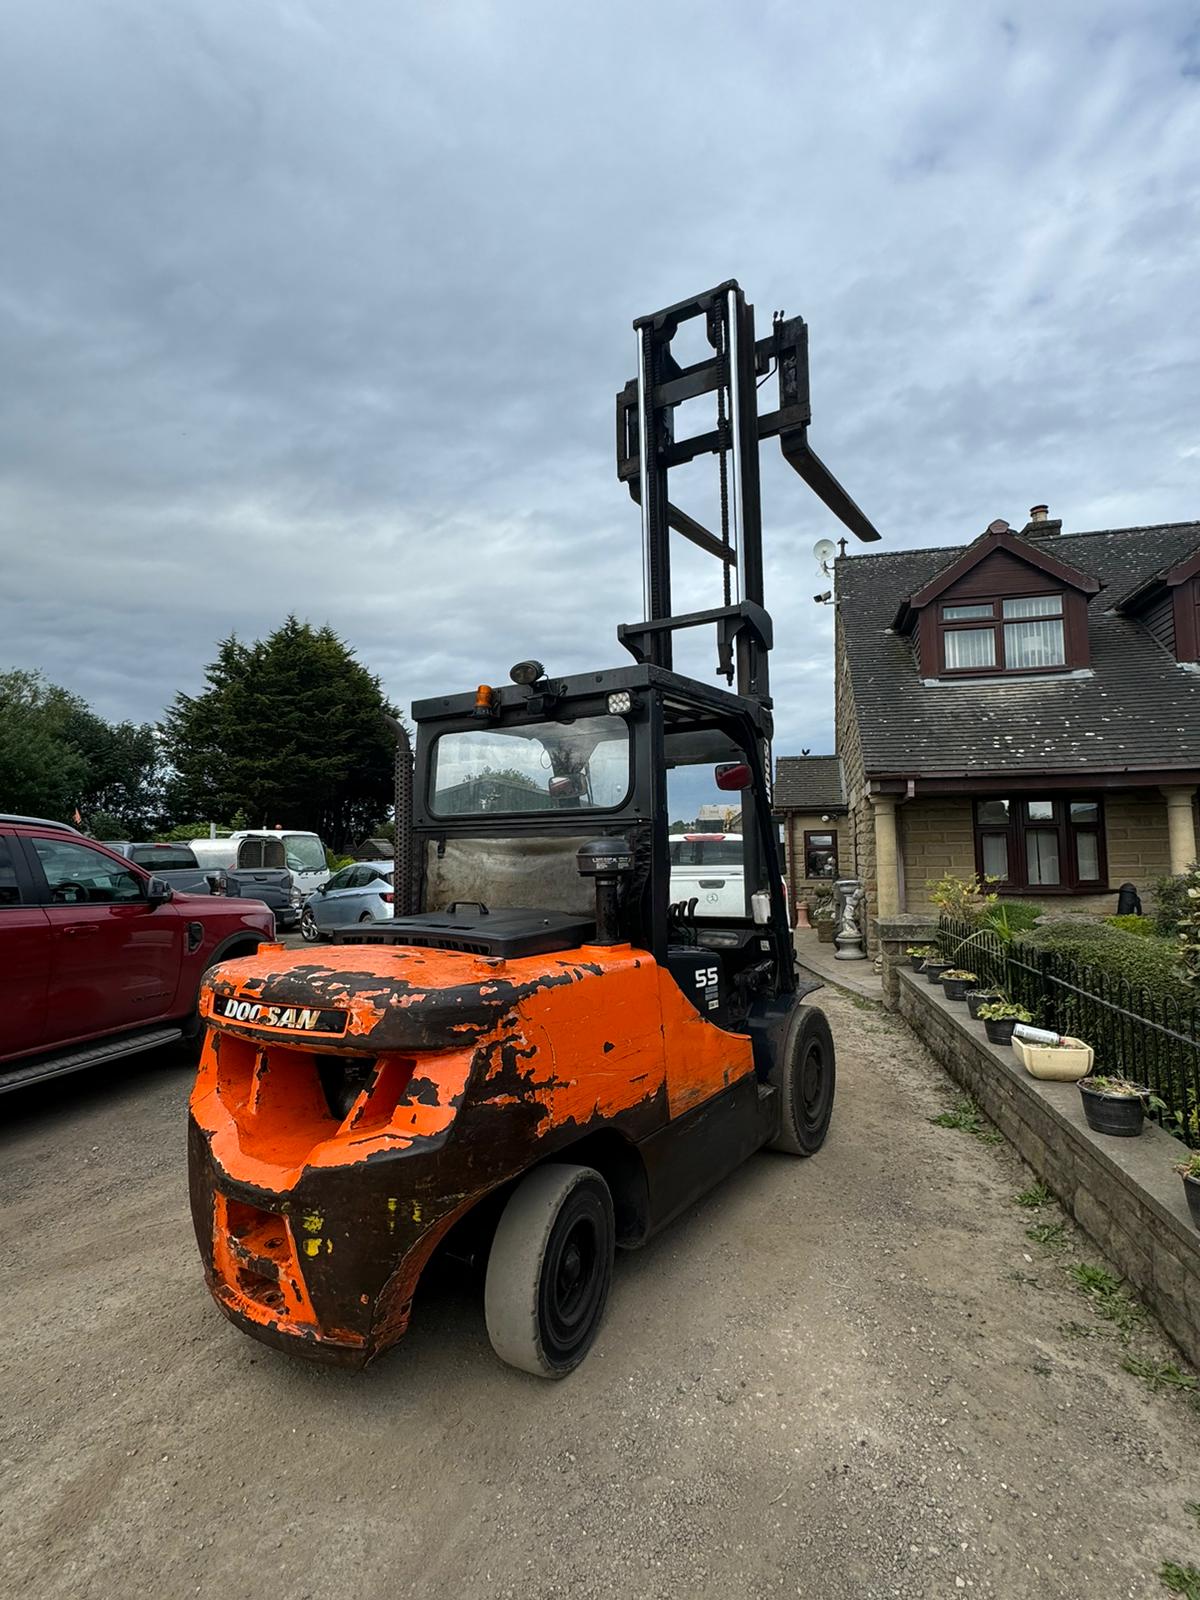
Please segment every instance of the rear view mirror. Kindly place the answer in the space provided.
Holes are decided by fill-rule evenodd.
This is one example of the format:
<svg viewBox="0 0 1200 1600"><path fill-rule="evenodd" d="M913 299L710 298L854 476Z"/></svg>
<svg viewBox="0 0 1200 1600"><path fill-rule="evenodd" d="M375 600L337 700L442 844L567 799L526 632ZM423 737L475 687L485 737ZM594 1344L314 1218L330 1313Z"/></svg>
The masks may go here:
<svg viewBox="0 0 1200 1600"><path fill-rule="evenodd" d="M749 788L752 782L752 774L748 763L728 763L716 766L715 781L717 788L723 791L743 791Z"/></svg>
<svg viewBox="0 0 1200 1600"><path fill-rule="evenodd" d="M146 886L146 901L152 906L160 905L170 901L173 897L173 890L162 878L151 876Z"/></svg>

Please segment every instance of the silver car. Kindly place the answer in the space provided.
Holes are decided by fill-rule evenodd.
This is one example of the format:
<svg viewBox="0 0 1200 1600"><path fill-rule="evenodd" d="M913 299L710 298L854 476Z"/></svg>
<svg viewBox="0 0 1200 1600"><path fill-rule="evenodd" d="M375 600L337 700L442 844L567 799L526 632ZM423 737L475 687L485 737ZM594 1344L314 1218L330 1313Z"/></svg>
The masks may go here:
<svg viewBox="0 0 1200 1600"><path fill-rule="evenodd" d="M341 869L306 900L301 917L301 932L307 941L316 942L328 931L361 923L391 919L393 913L392 864L385 862L360 862Z"/></svg>

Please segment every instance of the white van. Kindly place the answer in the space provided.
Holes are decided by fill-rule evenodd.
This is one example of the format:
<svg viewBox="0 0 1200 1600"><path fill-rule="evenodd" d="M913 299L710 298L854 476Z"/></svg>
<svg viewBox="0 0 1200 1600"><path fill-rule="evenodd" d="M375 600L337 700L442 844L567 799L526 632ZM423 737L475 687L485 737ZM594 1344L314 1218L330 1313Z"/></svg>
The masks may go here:
<svg viewBox="0 0 1200 1600"><path fill-rule="evenodd" d="M249 829L239 831L220 839L197 838L189 842L201 866L245 869L266 868L288 870L305 900L330 878L324 846L317 833L297 830Z"/></svg>
<svg viewBox="0 0 1200 1600"><path fill-rule="evenodd" d="M671 871L670 876L670 897L672 902L696 900L696 916L701 917L745 917L747 913L744 877L743 836L739 833L691 832L669 837Z"/></svg>

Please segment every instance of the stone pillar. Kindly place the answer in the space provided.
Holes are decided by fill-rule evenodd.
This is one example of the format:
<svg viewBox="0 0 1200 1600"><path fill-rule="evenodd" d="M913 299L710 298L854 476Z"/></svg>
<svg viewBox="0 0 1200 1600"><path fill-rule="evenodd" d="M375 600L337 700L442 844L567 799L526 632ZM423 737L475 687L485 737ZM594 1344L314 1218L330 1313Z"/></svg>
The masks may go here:
<svg viewBox="0 0 1200 1600"><path fill-rule="evenodd" d="M909 946L931 943L937 933L937 916L928 914L903 914L878 921L876 931L882 960L881 969L884 1008L895 1011L899 1004L899 968L907 964L909 957L904 953Z"/></svg>
<svg viewBox="0 0 1200 1600"><path fill-rule="evenodd" d="M879 921L892 918L901 913L898 846L896 816L897 796L893 794L870 794L873 810L876 865L876 914Z"/></svg>
<svg viewBox="0 0 1200 1600"><path fill-rule="evenodd" d="M1167 787L1162 790L1167 806L1170 870L1175 876L1184 873L1197 859L1197 849L1193 807L1196 791L1194 787Z"/></svg>

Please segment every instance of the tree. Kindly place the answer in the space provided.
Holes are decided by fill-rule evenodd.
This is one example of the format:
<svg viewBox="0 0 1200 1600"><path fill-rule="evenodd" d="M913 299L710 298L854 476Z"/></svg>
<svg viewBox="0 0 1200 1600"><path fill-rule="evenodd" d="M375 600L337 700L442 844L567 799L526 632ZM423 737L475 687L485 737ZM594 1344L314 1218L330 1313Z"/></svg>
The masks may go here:
<svg viewBox="0 0 1200 1600"><path fill-rule="evenodd" d="M394 793L395 741L383 718L398 715L383 694L379 681L357 661L351 649L327 626L317 629L290 616L270 637L247 645L232 636L219 644L217 658L206 670L207 687L199 696L177 695L163 722L164 741L176 774L168 788L172 815L228 816L242 810L255 826L282 826L315 830L334 848L345 846L369 831L387 811Z"/></svg>
<svg viewBox="0 0 1200 1600"><path fill-rule="evenodd" d="M162 792L161 760L153 728L127 722L111 725L95 714L81 698L33 673L16 670L0 674L0 798L6 809L68 820L78 810L86 824L95 815L106 835L136 836L152 827L161 812Z"/></svg>

